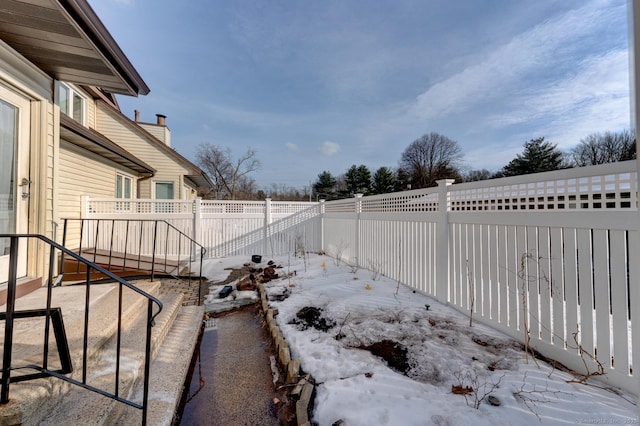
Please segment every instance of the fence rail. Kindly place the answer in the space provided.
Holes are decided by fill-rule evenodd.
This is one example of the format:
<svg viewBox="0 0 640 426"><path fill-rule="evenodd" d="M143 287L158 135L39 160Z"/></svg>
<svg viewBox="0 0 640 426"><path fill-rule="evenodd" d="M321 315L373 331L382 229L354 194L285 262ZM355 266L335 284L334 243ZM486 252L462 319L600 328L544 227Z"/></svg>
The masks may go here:
<svg viewBox="0 0 640 426"><path fill-rule="evenodd" d="M518 339L522 339L527 328L534 349L578 371L605 369L604 380L638 394L638 370L640 362L640 317L631 307L640 306L640 215L638 211L637 166L635 160L604 165L454 185L452 180L439 181L439 187L327 202L281 205L275 202L215 202L195 201L191 220L191 231L213 257L257 253L277 255L295 251L302 246L308 251L322 250L351 264L372 269L422 292ZM175 212L162 216L169 221L184 217Z"/></svg>

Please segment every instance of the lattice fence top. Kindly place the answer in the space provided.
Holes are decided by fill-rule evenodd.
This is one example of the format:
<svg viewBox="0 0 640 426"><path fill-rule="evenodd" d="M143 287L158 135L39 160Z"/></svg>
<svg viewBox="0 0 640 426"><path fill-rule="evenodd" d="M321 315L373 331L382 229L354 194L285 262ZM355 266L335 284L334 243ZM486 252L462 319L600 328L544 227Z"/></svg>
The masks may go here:
<svg viewBox="0 0 640 426"><path fill-rule="evenodd" d="M533 210L586 210L637 209L636 172L621 172L597 176L572 177L549 180L497 185L465 189L457 189L455 185L450 188L449 195L450 211ZM485 181L489 184L493 181Z"/></svg>
<svg viewBox="0 0 640 426"><path fill-rule="evenodd" d="M324 212L438 212L442 205L446 205L448 211L520 211L525 210L548 211L579 210L625 210L638 209L636 161L629 161L589 167L576 168L544 173L450 185L442 184L446 186L446 198L439 192L439 188L432 188L326 202Z"/></svg>
<svg viewBox="0 0 640 426"><path fill-rule="evenodd" d="M201 203L202 213L215 214L264 214L265 210L265 205L264 201L231 201L209 200L203 200Z"/></svg>
<svg viewBox="0 0 640 426"><path fill-rule="evenodd" d="M109 214L120 213L143 214L181 214L185 213L189 214L193 213L194 209L192 200L168 200L146 199L96 199L90 198L87 202L88 213L93 214Z"/></svg>
<svg viewBox="0 0 640 426"><path fill-rule="evenodd" d="M411 212L415 211L430 212L438 211L439 207L437 188L431 188L426 190L416 191L409 191L401 193L389 194L383 197L367 197L362 199L362 212Z"/></svg>

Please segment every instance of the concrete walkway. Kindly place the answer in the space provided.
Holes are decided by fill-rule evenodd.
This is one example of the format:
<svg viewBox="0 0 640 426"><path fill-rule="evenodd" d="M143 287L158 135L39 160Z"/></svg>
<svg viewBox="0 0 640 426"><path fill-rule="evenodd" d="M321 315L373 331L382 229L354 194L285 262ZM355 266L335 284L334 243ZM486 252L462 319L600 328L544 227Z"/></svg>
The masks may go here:
<svg viewBox="0 0 640 426"><path fill-rule="evenodd" d="M200 360L196 363L189 393L190 401L186 404L181 421L181 425L256 425L273 426L281 424L276 417L273 399L275 394L270 365L271 344L268 336L262 328L255 307L249 306L233 312L216 317L214 328L205 331L200 349Z"/></svg>

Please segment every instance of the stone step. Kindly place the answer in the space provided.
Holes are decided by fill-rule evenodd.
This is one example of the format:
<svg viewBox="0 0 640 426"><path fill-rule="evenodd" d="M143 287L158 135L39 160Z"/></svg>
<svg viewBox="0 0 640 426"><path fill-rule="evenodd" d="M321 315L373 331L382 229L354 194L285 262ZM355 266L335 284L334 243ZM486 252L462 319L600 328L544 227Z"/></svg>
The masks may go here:
<svg viewBox="0 0 640 426"><path fill-rule="evenodd" d="M121 409L124 404L90 391L74 386L51 413L39 423L43 425L75 424L92 425L113 424ZM146 306L139 314L137 319L121 338L121 368L118 386L118 392L121 397L130 400L134 394L133 389L138 379L142 380L144 373L144 356L146 317ZM156 317L155 324L152 330L152 355L157 354L166 336L174 325L182 303L182 295L173 294L159 296L164 306L162 312ZM115 335L106 346L101 359L91 370L91 384L98 386L111 386L110 392L114 390L115 376ZM141 417L141 410L133 408L133 417L137 418L139 424ZM143 400L141 396L134 401L141 404Z"/></svg>
<svg viewBox="0 0 640 426"><path fill-rule="evenodd" d="M61 380L53 378L46 378L10 384L10 403L0 407L0 424L36 424L59 404L60 400L72 386ZM90 294L90 307L87 363L88 367L105 356L117 328L118 286L111 284L91 285ZM74 369L70 376L77 380L82 380L82 356L84 321L85 317L84 312L86 290L84 286L67 286L52 288L52 307L60 307ZM14 367L30 364L41 364L44 335L44 317L16 320L14 331L14 349L12 357ZM147 299L129 289L123 288L123 302L122 329L127 331L142 311L146 313ZM16 310L41 309L45 307L46 297L46 289L42 288L16 301ZM48 361L50 368L56 368L59 364L52 331ZM145 281L136 283L144 291L151 294L157 294L160 283ZM12 376L34 372L29 369L13 371ZM0 336L4 336L4 321L0 325ZM0 311L4 311L6 307L0 307Z"/></svg>

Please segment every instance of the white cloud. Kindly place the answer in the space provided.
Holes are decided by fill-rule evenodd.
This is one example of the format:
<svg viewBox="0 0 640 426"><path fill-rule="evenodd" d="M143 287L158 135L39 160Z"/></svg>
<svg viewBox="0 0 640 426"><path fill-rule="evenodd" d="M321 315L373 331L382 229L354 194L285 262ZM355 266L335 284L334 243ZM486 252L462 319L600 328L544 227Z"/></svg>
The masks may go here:
<svg viewBox="0 0 640 426"><path fill-rule="evenodd" d="M432 86L425 92L417 97L413 110L414 114L424 119L437 118L452 113L458 113L503 96L513 86L523 86L523 80L530 73L540 69L547 69L560 59L558 51L569 46L581 37L593 33L595 27L603 25L606 3L592 2L581 8L564 13L512 38L509 42L489 53L483 61L471 65L450 77Z"/></svg>
<svg viewBox="0 0 640 426"><path fill-rule="evenodd" d="M503 127L543 119L544 124L538 132L554 139L563 149L578 143L580 139L593 132L616 131L630 127L630 114L628 56L627 50L615 50L605 54L589 58L582 62L575 75L559 81L550 86L515 100L513 110L506 114L490 117L489 122L496 127Z"/></svg>
<svg viewBox="0 0 640 426"><path fill-rule="evenodd" d="M320 149L321 153L326 156L331 156L337 153L340 149L340 145L334 142L329 141L325 141L321 143Z"/></svg>
<svg viewBox="0 0 640 426"><path fill-rule="evenodd" d="M628 121L629 77L628 69L629 59L627 50L614 50L602 55L588 58L581 63L574 74L547 86L514 99L513 107L508 113L490 117L489 122L495 127L501 127L526 122L544 117L568 117L570 121L580 117L576 115L576 109L586 113L590 106L594 106L592 113L597 113L600 117L604 111L608 111L608 121L618 116ZM611 109L611 100L622 100L622 109L617 108Z"/></svg>
<svg viewBox="0 0 640 426"><path fill-rule="evenodd" d="M300 147L296 144L291 142L287 142L289 143L286 143L286 147L290 150L296 152L300 152Z"/></svg>

